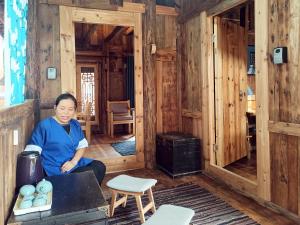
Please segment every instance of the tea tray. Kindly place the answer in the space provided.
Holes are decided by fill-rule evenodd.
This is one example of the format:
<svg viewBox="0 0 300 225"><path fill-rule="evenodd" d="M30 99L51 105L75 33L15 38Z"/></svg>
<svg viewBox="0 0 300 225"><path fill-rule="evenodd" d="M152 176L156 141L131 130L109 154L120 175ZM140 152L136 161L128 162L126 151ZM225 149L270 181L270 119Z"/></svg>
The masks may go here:
<svg viewBox="0 0 300 225"><path fill-rule="evenodd" d="M52 203L52 191L47 194L47 203L45 205L41 206L33 206L29 208L23 209L19 208L19 206L23 198L24 197L19 194L18 196L13 209L14 215L21 215L34 212L43 211L51 209Z"/></svg>

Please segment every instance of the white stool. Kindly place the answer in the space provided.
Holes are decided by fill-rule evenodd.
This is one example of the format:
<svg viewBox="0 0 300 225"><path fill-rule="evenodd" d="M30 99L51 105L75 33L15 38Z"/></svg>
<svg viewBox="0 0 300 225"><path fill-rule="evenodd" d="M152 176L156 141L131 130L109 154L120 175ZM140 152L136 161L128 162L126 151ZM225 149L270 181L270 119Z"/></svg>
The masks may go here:
<svg viewBox="0 0 300 225"><path fill-rule="evenodd" d="M159 207L159 209L142 225L189 225L193 216L194 216L195 212L191 209L178 206L170 205L163 205Z"/></svg>
<svg viewBox="0 0 300 225"><path fill-rule="evenodd" d="M148 179L132 177L127 175L120 175L112 179L107 182L107 185L112 192L112 198L110 208L110 215L113 216L115 208L122 204L125 208L128 195L131 195L135 197L140 217L141 223L145 223L145 219L144 215L150 208L153 213L156 211L155 206L154 200L151 188L158 182L154 179ZM149 202L144 208L142 204L141 197L145 191L147 191ZM117 201L118 194L122 195L124 196Z"/></svg>

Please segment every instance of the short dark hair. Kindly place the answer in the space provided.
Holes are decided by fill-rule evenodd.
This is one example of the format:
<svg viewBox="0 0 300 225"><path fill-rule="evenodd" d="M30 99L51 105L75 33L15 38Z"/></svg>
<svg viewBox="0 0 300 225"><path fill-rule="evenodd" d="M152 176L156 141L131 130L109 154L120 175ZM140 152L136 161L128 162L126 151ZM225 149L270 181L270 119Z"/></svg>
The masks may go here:
<svg viewBox="0 0 300 225"><path fill-rule="evenodd" d="M68 93L64 93L60 95L56 98L55 105L55 106L59 106L57 105L59 104L61 100L69 99L73 101L75 106L75 109L77 109L77 101L76 99L72 94Z"/></svg>

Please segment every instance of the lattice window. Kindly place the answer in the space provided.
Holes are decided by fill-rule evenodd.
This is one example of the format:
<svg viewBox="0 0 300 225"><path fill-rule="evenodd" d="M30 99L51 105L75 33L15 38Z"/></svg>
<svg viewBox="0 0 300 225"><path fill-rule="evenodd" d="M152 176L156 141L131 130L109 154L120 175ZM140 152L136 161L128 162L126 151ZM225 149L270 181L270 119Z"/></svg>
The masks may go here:
<svg viewBox="0 0 300 225"><path fill-rule="evenodd" d="M80 111L85 111L86 105L88 102L91 103L91 115L96 115L95 106L95 68L91 67L81 67L80 79L81 89L81 103L82 103L80 107L81 107Z"/></svg>

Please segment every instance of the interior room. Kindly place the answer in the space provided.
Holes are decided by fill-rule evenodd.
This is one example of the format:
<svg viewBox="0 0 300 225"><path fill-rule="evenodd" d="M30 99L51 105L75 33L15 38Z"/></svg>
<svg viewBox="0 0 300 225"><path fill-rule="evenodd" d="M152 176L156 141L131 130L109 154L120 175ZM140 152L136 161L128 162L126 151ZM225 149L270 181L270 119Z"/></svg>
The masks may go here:
<svg viewBox="0 0 300 225"><path fill-rule="evenodd" d="M240 224L285 225L300 224L300 119L299 70L300 54L300 1L292 0L155 0L0 0L0 225L46 225L84 224L201 225Z"/></svg>
<svg viewBox="0 0 300 225"><path fill-rule="evenodd" d="M134 28L127 26L118 26L99 24L75 23L76 72L76 95L79 102L79 110L77 110L77 116L87 124L85 132L89 143L89 156L101 159L112 159L124 156L135 155L135 109L134 82L134 67L133 44ZM88 115L83 117L86 113Z"/></svg>

